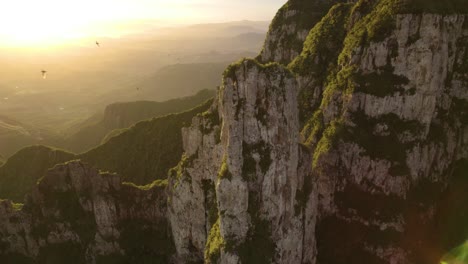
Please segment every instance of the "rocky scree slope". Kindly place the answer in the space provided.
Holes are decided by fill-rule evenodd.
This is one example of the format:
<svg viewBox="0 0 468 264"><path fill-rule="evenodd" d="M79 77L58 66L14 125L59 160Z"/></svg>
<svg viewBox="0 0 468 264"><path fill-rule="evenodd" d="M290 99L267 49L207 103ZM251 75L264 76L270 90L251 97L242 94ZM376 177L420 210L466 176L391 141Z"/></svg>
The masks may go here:
<svg viewBox="0 0 468 264"><path fill-rule="evenodd" d="M164 204L161 212L171 233L167 241L173 245L170 250L153 248L175 263L439 263L445 253L462 244L468 238L466 196L468 168L468 79L466 75L468 67L468 12L466 2L461 0L435 2L384 0L362 0L331 5L320 20L310 24L310 31L301 48L290 42L268 47L276 57L264 50L259 61L245 59L227 68L218 96L209 110L193 118L191 126L182 129L184 155L178 166L171 170L164 195L151 202ZM33 251L22 246L12 247L11 237L18 237L20 224L16 223L0 237L4 245L1 255L14 254L37 258ZM276 36L297 35L305 28L273 23L266 43ZM101 257L115 256L114 251L94 250L91 242L86 250L88 259L100 263ZM286 7L297 5L296 10L321 3L317 0L291 2ZM29 215L27 203L20 212L9 209L9 213ZM123 255L131 257L133 253L121 247ZM103 248L106 243L96 242L97 248ZM31 233L25 232L23 237L29 238ZM15 207L5 201L7 208ZM107 211L96 210L94 215ZM277 16L284 16L284 8Z"/></svg>

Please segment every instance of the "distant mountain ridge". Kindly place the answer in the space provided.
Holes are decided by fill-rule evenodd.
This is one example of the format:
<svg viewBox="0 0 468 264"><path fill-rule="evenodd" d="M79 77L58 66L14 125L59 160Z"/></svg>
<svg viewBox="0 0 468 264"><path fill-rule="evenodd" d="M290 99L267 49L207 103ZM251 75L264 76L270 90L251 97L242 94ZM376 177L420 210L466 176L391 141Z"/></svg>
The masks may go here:
<svg viewBox="0 0 468 264"><path fill-rule="evenodd" d="M139 121L157 116L183 111L192 108L213 96L214 92L197 92L208 89L216 89L227 62L220 63L192 63L168 65L149 77L144 79L138 83L104 94L97 101L100 109L109 104L114 111L117 107L112 106L118 98L125 98L125 102L140 101L137 103L124 105L129 107L126 112L122 111L118 114L132 119L126 121L124 126L114 125L100 123L104 117L103 114L104 110L97 111L94 115L83 121L79 121L82 117L79 110L66 107L69 102L63 102L64 109L55 109L46 103L38 103L47 95L42 95L34 102L46 108L51 117L57 114L53 112L77 111L76 116L81 118L76 120L70 119L56 126L47 125L47 128L39 128L45 121L41 123L42 119L30 115L27 120L23 122L9 116L4 116L4 111L0 110L0 152L3 156L8 157L25 147L32 145L49 145L79 153L83 152L99 145L107 134L113 130L127 127ZM144 103L140 100L162 102L173 99L171 102L160 104L162 108L158 109L157 103ZM18 107L17 111L22 113L23 118L28 105L26 100L25 105ZM137 104L146 105L146 107L138 107ZM182 97L188 97L184 100L177 101ZM116 103L121 107L125 106L121 103ZM193 99L187 98L197 94ZM152 111L144 108L154 108ZM112 119L110 114L106 118ZM143 116L138 118L139 113Z"/></svg>
<svg viewBox="0 0 468 264"><path fill-rule="evenodd" d="M2 66L0 70L0 114L16 119L23 123L45 128L53 131L66 133L67 129L92 114L103 109L107 105L115 102L145 100L162 101L189 95L203 89L214 89L220 82L220 75L229 62L241 57L254 56L261 49L268 26L268 22L236 21L217 25L178 26L165 29L171 36L156 33L160 28L157 24L155 29L147 28L144 34L131 35L120 38L104 37L99 39L102 48L96 49L95 39L81 41L54 52L45 58L42 53L33 49L20 51L13 49L0 49L0 59ZM215 81L210 80L209 85L183 84L182 88L187 88L188 93L171 88L166 89L163 83L146 87L138 92L136 88L148 78L152 78L158 70L170 65L183 65L192 64L197 69L202 69L204 63L222 64L216 68L216 75L208 72L197 74L206 76L205 84L212 75ZM42 80L38 71L38 61L50 72L47 80ZM152 93L147 93L146 88L154 88ZM179 72L188 79L191 75ZM242 34L255 34L248 38ZM187 30L193 33L188 34Z"/></svg>
<svg viewBox="0 0 468 264"><path fill-rule="evenodd" d="M112 104L106 107L103 114L93 118L87 123L82 124L82 128L77 132L66 139L66 147L77 154L98 146L108 134L114 130L127 128L141 121L173 113L178 113L194 107L213 97L216 92L213 90L203 90L194 95L162 102L143 101L119 103Z"/></svg>
<svg viewBox="0 0 468 264"><path fill-rule="evenodd" d="M185 26L180 26L168 27L160 28L156 30L149 30L145 33L149 34L153 33L158 36L167 38L172 37L176 35L181 36L185 36L186 38L199 37L204 37L216 34L220 37L228 37L249 32L262 33L265 35L269 27L270 21L254 21L244 20L242 21L236 21L221 23L215 23L197 24ZM179 34L181 32L184 34Z"/></svg>
<svg viewBox="0 0 468 264"><path fill-rule="evenodd" d="M195 94L201 90L210 89L214 89L218 86L225 68L230 63L226 62L208 62L204 63L180 63L168 65L161 68L152 74L124 89L119 89L103 95L101 101L107 101L107 98L125 98L126 102L144 100L163 101L187 96ZM217 53L214 49L211 53ZM210 54L205 55L209 57ZM112 103L116 102L115 99Z"/></svg>

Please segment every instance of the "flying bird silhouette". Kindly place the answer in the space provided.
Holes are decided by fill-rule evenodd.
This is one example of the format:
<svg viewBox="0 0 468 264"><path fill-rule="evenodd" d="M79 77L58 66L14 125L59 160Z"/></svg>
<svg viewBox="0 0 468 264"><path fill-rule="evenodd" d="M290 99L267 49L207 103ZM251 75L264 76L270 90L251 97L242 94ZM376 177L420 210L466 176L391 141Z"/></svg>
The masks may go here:
<svg viewBox="0 0 468 264"><path fill-rule="evenodd" d="M47 75L47 71L43 70L41 71L42 75L42 78L45 79L46 79Z"/></svg>
<svg viewBox="0 0 468 264"><path fill-rule="evenodd" d="M100 47L100 43L97 41L95 42L98 47Z"/></svg>

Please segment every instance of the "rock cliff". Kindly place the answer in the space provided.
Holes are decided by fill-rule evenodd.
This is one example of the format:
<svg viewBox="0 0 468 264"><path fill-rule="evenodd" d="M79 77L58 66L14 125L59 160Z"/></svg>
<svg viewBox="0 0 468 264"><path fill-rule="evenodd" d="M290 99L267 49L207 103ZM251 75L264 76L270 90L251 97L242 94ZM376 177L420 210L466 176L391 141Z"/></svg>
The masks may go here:
<svg viewBox="0 0 468 264"><path fill-rule="evenodd" d="M344 0L290 0L279 10L272 22L262 51L257 59L262 62L278 62L283 64L287 64L300 54L302 50L304 42L310 31L322 18L334 4L348 1Z"/></svg>
<svg viewBox="0 0 468 264"><path fill-rule="evenodd" d="M166 215L165 182L159 182L143 187L122 183L120 177L114 174L100 172L78 161L57 166L49 171L38 183L24 205L14 204L8 201L1 201L0 206L0 259L1 263L152 263L167 263L173 251L173 245Z"/></svg>
<svg viewBox="0 0 468 264"><path fill-rule="evenodd" d="M337 55L314 41L317 37L306 42L305 52L290 66L298 74L302 92L302 104L308 104L310 112L303 113L306 124L302 134L313 153L313 176L317 179L319 200L319 218L317 226L318 263L437 263L441 255L456 243L463 243L466 233L457 238L451 237L442 222L447 221L442 213L449 205L439 203L450 189L446 187L451 180L459 162L466 160L467 102L466 64L467 14L454 14L407 13L407 7L395 1L378 1L367 5L367 14L362 0L352 7L335 6L319 25L311 31L311 36L319 36L341 21L348 21L338 27L346 32L328 40L334 45L343 45L325 80L321 79L323 68L317 67L324 56L333 57ZM350 10L347 19L339 19L346 10ZM326 34L325 40L332 35Z"/></svg>
<svg viewBox="0 0 468 264"><path fill-rule="evenodd" d="M0 255L6 257L26 256L44 263L43 258L55 257L48 248L54 244L74 243L75 254L90 263L106 263L109 256L127 263L141 263L131 258L143 255L149 263L409 263L440 263L441 259L467 261L449 250L462 246L468 236L467 220L468 152L468 8L466 0L432 1L366 0L344 2L315 0L305 1L290 0L279 12L273 23L262 54L256 60L244 59L228 67L224 74L223 83L211 107L193 118L191 126L182 128L184 156L178 165L170 171L166 188L161 182L141 188L120 183L118 176L99 173L77 162L57 167L44 177L21 211L9 202L3 202L1 238ZM43 221L47 224L35 239L34 228ZM122 235L141 234L143 241L135 241ZM146 224L129 227L127 221ZM68 213L80 213L70 219ZM143 233L141 227L147 227L151 230Z"/></svg>

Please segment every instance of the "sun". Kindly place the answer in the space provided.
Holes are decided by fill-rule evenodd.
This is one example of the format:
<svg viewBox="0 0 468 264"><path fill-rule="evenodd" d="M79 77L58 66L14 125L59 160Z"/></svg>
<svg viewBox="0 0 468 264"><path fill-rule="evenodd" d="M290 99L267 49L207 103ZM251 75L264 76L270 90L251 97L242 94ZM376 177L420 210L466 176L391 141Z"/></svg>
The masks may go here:
<svg viewBox="0 0 468 264"><path fill-rule="evenodd" d="M54 43L70 36L70 34L76 31L80 25L75 16L70 16L70 14L59 1L27 1L23 0L17 1L7 1L2 4L2 11L0 17L0 38L3 45L35 45L42 44L46 45Z"/></svg>
<svg viewBox="0 0 468 264"><path fill-rule="evenodd" d="M94 0L83 0L79 1L61 0L4 0L0 7L0 45L5 46L45 46L55 44L60 44L73 39L92 36L99 33L98 31L104 29L98 25L104 24L109 25L109 21L114 21L124 19L133 13L131 9L120 4L118 0L102 0L98 1Z"/></svg>
<svg viewBox="0 0 468 264"><path fill-rule="evenodd" d="M67 38L73 37L73 34L78 34L80 28L67 21L68 22L57 23L57 20L50 17L43 17L39 18L35 17L31 17L30 19L17 21L1 31L0 34L2 40L2 44L21 45L48 45L63 41Z"/></svg>

